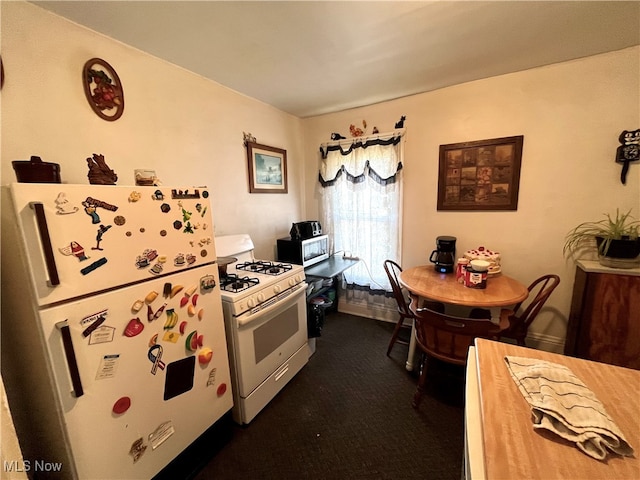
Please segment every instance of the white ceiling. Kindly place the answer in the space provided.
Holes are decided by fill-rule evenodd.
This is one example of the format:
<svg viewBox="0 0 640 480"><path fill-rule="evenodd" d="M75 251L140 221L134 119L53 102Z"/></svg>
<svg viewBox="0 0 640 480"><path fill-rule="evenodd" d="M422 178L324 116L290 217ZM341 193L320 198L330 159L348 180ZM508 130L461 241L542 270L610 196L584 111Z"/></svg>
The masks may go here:
<svg viewBox="0 0 640 480"><path fill-rule="evenodd" d="M32 3L94 30L215 81L232 89L302 118L375 103L461 83L624 48L640 44L640 2L596 1L493 1L280 1L36 1Z"/></svg>

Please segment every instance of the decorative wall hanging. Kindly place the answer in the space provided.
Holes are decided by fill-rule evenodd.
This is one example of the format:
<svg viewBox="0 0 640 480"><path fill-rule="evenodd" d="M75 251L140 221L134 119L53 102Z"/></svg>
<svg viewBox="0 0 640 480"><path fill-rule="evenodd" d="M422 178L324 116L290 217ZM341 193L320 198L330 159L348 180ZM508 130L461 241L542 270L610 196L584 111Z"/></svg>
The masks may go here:
<svg viewBox="0 0 640 480"><path fill-rule="evenodd" d="M249 189L250 193L288 193L287 180L287 161L286 150L281 149L259 144L252 142L247 142L248 169L249 177Z"/></svg>
<svg viewBox="0 0 640 480"><path fill-rule="evenodd" d="M118 178L116 173L108 167L104 159L104 156L100 154L93 154L93 156L86 159L89 170L88 174L88 178L91 184L110 185L115 185Z"/></svg>
<svg viewBox="0 0 640 480"><path fill-rule="evenodd" d="M622 184L626 184L626 178L629 167L629 163L633 161L638 161L640 158L640 129L632 131L624 130L619 137L619 141L622 145L617 148L616 155L616 162L623 164L621 175L621 180Z"/></svg>
<svg viewBox="0 0 640 480"><path fill-rule="evenodd" d="M523 136L500 138L444 145L440 145L438 195L437 210L517 210L520 171L523 141Z"/></svg>
<svg viewBox="0 0 640 480"><path fill-rule="evenodd" d="M105 61L99 58L92 58L86 62L83 68L83 83L85 95L93 111L101 118L108 121L114 121L121 117L124 109L124 94L121 82L115 70Z"/></svg>

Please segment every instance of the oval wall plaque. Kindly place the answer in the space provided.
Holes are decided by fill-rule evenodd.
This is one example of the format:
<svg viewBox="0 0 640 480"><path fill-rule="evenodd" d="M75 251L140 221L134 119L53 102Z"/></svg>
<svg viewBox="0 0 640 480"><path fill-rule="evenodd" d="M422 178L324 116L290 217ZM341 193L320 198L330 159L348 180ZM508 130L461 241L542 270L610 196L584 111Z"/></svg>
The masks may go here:
<svg viewBox="0 0 640 480"><path fill-rule="evenodd" d="M121 117L124 109L124 94L120 80L114 69L104 60L97 58L92 58L86 62L83 68L83 82L85 95L91 107L96 114L103 119L109 121L114 121Z"/></svg>

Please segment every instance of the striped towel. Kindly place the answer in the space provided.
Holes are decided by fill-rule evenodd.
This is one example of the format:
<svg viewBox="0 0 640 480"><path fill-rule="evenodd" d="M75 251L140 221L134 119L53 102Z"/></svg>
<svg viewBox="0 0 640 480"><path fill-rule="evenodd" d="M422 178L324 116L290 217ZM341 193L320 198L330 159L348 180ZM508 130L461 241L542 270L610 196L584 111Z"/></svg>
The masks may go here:
<svg viewBox="0 0 640 480"><path fill-rule="evenodd" d="M505 361L514 381L532 409L533 427L548 430L576 444L578 448L588 455L599 460L604 460L609 450L620 455L631 456L635 453L617 426L605 410L603 405L578 377L567 367L542 360L512 356L506 356Z"/></svg>

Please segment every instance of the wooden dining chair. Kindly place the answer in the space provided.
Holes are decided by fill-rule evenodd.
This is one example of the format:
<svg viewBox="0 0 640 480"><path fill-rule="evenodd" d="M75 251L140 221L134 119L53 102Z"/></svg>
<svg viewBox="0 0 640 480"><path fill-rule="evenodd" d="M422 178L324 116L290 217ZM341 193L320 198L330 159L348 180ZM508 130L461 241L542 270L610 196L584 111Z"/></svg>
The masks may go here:
<svg viewBox="0 0 640 480"><path fill-rule="evenodd" d="M512 309L502 309L500 314L501 322L504 317L508 321L509 325L507 329L500 333L500 338L509 338L515 340L519 346L526 346L526 338L529 328L548 299L551 294L560 282L559 276L554 274L548 274L540 277L532 282L528 288L529 294L527 300L519 303ZM491 314L488 310L480 309L473 309L470 314L470 318L490 318ZM526 307L522 307L526 302Z"/></svg>
<svg viewBox="0 0 640 480"><path fill-rule="evenodd" d="M387 356L389 356L395 343L407 344L408 342L398 339L400 331L403 327L411 327L411 324L405 324L405 320L410 319L412 323L414 317L408 306L406 297L399 282L399 276L402 270L399 264L391 260L385 260L384 264L384 268L391 286L393 295L397 304L397 309L399 316L389 343L387 352ZM425 302L433 310L444 312L444 305L438 302Z"/></svg>
<svg viewBox="0 0 640 480"><path fill-rule="evenodd" d="M420 364L420 373L416 391L413 398L412 406L417 409L425 390L428 357L433 357L445 362L457 365L465 365L469 347L473 345L475 338L491 338L496 339L509 325L506 317L497 325L486 319L477 319L456 317L424 308L418 308L418 298L411 293L410 311L414 315L416 342L423 355Z"/></svg>

